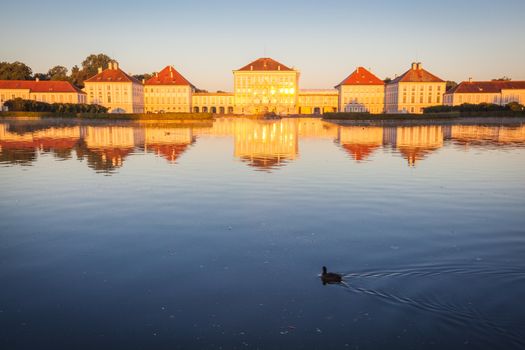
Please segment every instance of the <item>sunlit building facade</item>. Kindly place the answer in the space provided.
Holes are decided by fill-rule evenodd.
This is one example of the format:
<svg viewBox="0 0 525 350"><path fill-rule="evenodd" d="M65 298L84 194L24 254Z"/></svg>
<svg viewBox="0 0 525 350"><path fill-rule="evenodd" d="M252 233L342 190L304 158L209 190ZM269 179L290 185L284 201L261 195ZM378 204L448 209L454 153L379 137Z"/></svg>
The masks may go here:
<svg viewBox="0 0 525 350"><path fill-rule="evenodd" d="M384 112L385 108L384 100L385 96L385 87L383 81L366 69L362 67L358 67L357 69L338 85L335 87L338 91L338 112L362 112L375 114Z"/></svg>
<svg viewBox="0 0 525 350"><path fill-rule="evenodd" d="M200 113L229 114L229 115L234 114L234 102L235 98L233 93L221 92L212 93L206 92L202 92L200 93L194 93L192 96L192 104L194 113Z"/></svg>
<svg viewBox="0 0 525 350"><path fill-rule="evenodd" d="M317 115L329 112L337 112L338 94L337 90L328 89L324 90L315 90L300 90L298 97L298 114L315 114Z"/></svg>
<svg viewBox="0 0 525 350"><path fill-rule="evenodd" d="M525 81L466 81L459 84L445 93L444 98L444 104L450 106L455 106L465 104L474 104L487 103L501 105L505 105L512 102L516 102L521 104L525 104Z"/></svg>
<svg viewBox="0 0 525 350"><path fill-rule="evenodd" d="M235 114L250 114L273 113L284 115L294 114L298 113L298 90L300 73L296 70L288 67L270 58L260 58L237 70L233 71L234 77L234 88Z"/></svg>
<svg viewBox="0 0 525 350"><path fill-rule="evenodd" d="M120 69L117 62L110 62L108 68L104 70L100 68L97 74L84 82L85 86L84 90L87 94L88 103L97 104L101 105L107 108L110 113L144 113L144 91L143 84Z"/></svg>
<svg viewBox="0 0 525 350"><path fill-rule="evenodd" d="M167 66L144 83L144 95L145 113L152 113L175 112L183 112L188 113L192 111L192 93L194 89L192 84L185 78L172 66Z"/></svg>
<svg viewBox="0 0 525 350"><path fill-rule="evenodd" d="M37 79L33 81L25 80L0 80L0 110L2 109L5 102L11 100L18 98L48 103L63 103L82 104L87 102L86 94L82 91L74 86L69 81L41 81Z"/></svg>
<svg viewBox="0 0 525 350"><path fill-rule="evenodd" d="M411 69L393 80L386 85L386 113L410 113L419 114L423 113L424 108L443 104L443 95L445 92L446 82L422 68L422 63L413 63Z"/></svg>

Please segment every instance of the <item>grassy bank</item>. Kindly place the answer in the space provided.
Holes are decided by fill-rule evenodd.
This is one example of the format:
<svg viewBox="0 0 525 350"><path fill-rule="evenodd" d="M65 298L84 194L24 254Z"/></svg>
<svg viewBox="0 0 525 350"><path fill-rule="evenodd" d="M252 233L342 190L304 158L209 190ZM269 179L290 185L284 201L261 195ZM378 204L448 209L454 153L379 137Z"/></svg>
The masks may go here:
<svg viewBox="0 0 525 350"><path fill-rule="evenodd" d="M357 113L326 113L323 115L323 119L328 120L391 120L413 120L417 121L443 119L466 118L485 118L512 117L525 118L525 112L521 111L520 112L512 111L497 111L487 112L483 111L473 112L456 112L431 113L419 114L379 114Z"/></svg>
<svg viewBox="0 0 525 350"><path fill-rule="evenodd" d="M214 120L214 115L210 113L175 113L153 114L121 114L99 113L67 113L45 112L0 112L0 118L11 118L15 117L19 118L23 117L32 118L56 118L79 119L89 119L112 120Z"/></svg>

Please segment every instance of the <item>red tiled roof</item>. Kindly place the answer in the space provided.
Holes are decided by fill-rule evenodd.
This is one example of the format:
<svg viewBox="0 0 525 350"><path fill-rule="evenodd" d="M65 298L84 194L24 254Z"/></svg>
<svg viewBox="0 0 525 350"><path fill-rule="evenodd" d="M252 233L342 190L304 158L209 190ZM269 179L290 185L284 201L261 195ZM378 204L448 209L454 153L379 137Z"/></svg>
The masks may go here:
<svg viewBox="0 0 525 350"><path fill-rule="evenodd" d="M176 70L171 66L167 66L156 75L146 81L144 85L191 85L191 83L186 79Z"/></svg>
<svg viewBox="0 0 525 350"><path fill-rule="evenodd" d="M346 151L354 160L358 161L362 161L366 159L379 147L378 145L370 144L371 145L365 144L343 144L342 146Z"/></svg>
<svg viewBox="0 0 525 350"><path fill-rule="evenodd" d="M449 94L454 93L501 93L502 90L511 89L525 89L525 81L488 81L468 82L466 81L461 83L455 87L446 92Z"/></svg>
<svg viewBox="0 0 525 350"><path fill-rule="evenodd" d="M384 82L376 76L369 71L363 67L358 67L355 71L339 84L338 86L343 85L384 85Z"/></svg>
<svg viewBox="0 0 525 350"><path fill-rule="evenodd" d="M84 81L89 83L104 82L132 82L141 84L141 82L127 74L118 67L110 70L110 68L106 69L92 77Z"/></svg>
<svg viewBox="0 0 525 350"><path fill-rule="evenodd" d="M74 86L68 81L50 81L16 80L0 80L0 89L26 89L31 91L29 92L35 92L42 93L47 92L70 93L84 93L79 89Z"/></svg>
<svg viewBox="0 0 525 350"><path fill-rule="evenodd" d="M260 58L239 69L239 71L291 71L294 70L276 61L271 58Z"/></svg>
<svg viewBox="0 0 525 350"><path fill-rule="evenodd" d="M413 64L412 68L400 76L390 82L390 84L402 82L443 82L445 81L422 68L420 63L418 64Z"/></svg>
<svg viewBox="0 0 525 350"><path fill-rule="evenodd" d="M148 144L148 149L154 151L157 155L161 156L173 164L188 148L189 144L185 143L183 144Z"/></svg>

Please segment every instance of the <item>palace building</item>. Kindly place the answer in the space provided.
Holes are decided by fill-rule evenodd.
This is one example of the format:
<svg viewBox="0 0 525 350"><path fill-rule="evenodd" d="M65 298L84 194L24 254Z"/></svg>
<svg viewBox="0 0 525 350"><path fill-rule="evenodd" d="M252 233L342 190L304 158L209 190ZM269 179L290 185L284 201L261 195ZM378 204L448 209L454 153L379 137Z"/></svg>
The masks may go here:
<svg viewBox="0 0 525 350"><path fill-rule="evenodd" d="M144 83L144 103L146 113L173 112L192 112L192 93L194 89L193 85L174 68L171 66L167 66Z"/></svg>
<svg viewBox="0 0 525 350"><path fill-rule="evenodd" d="M88 103L101 105L107 108L110 113L144 113L144 89L142 83L121 70L117 62L110 62L108 68L104 70L99 67L98 74L86 80L84 91L87 93Z"/></svg>
<svg viewBox="0 0 525 350"><path fill-rule="evenodd" d="M237 70L233 71L234 77L234 92L235 114L249 114L272 113L283 115L298 113L298 103L299 71L288 67L270 58L260 58Z"/></svg>
<svg viewBox="0 0 525 350"><path fill-rule="evenodd" d="M384 106L385 86L383 81L363 67L359 67L335 88L338 90L338 112L364 112L377 114L378 113L383 113L385 109Z"/></svg>
<svg viewBox="0 0 525 350"><path fill-rule="evenodd" d="M521 104L525 104L525 81L465 81L445 93L444 98L444 104L450 106L455 106L465 104L473 104L488 103L501 105L505 105L512 102L516 102Z"/></svg>
<svg viewBox="0 0 525 350"><path fill-rule="evenodd" d="M319 115L328 112L337 112L338 94L337 90L328 89L326 90L315 90L300 90L298 98L298 114L314 114Z"/></svg>
<svg viewBox="0 0 525 350"><path fill-rule="evenodd" d="M411 69L393 80L386 85L386 113L412 113L419 114L423 113L423 109L427 107L443 104L443 95L445 92L446 82L422 68L422 63L413 63Z"/></svg>
<svg viewBox="0 0 525 350"><path fill-rule="evenodd" d="M1 111L5 102L17 98L49 103L86 103L86 94L67 81L41 81L37 79L33 81L19 80L0 80L0 109Z"/></svg>
<svg viewBox="0 0 525 350"><path fill-rule="evenodd" d="M193 113L198 113L230 114L234 114L234 93L221 92L211 93L205 92L207 93L194 93L192 96Z"/></svg>

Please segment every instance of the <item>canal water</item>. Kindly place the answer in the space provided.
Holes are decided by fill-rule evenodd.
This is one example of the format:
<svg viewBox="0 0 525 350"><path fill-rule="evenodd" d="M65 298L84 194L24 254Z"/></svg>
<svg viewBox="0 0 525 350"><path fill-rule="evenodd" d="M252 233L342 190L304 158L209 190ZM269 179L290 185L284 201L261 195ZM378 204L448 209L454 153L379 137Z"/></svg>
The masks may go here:
<svg viewBox="0 0 525 350"><path fill-rule="evenodd" d="M5 349L414 349L525 349L525 125L340 126L317 119L286 119L270 121L227 119L192 124L171 122L101 122L16 119L0 122L0 348ZM341 284L323 284L319 276L322 266L344 277Z"/></svg>

